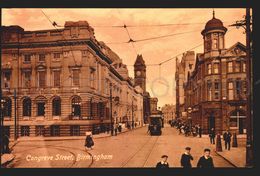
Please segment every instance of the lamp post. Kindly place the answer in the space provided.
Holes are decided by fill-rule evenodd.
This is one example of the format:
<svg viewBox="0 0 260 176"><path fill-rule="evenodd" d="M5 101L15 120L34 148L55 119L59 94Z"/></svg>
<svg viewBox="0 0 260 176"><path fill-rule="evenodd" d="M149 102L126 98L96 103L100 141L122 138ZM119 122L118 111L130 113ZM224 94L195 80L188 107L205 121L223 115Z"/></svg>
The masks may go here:
<svg viewBox="0 0 260 176"><path fill-rule="evenodd" d="M134 112L133 107L133 101L134 97L132 97L132 130L134 127L134 119L133 110Z"/></svg>
<svg viewBox="0 0 260 176"><path fill-rule="evenodd" d="M114 132L113 125L113 120L112 107L112 83L110 83L110 115L111 125L110 123L111 129L111 136L113 136L113 130Z"/></svg>
<svg viewBox="0 0 260 176"><path fill-rule="evenodd" d="M251 42L251 37L250 22L251 18L250 13L250 8L246 8L246 48L247 62L246 67L247 65L247 70L246 70L248 81L249 81L247 85L248 87L248 94L249 96L247 98L247 133L246 152L246 167L252 167L253 165L253 154L252 135L252 113L251 109L252 93L252 80L251 73L252 75L251 68L252 65L251 60L251 46L250 48Z"/></svg>
<svg viewBox="0 0 260 176"><path fill-rule="evenodd" d="M17 140L18 136L17 120L17 93L15 88L14 91L14 111L15 109L14 114L15 112L14 117L14 124L15 130L14 135L14 139Z"/></svg>
<svg viewBox="0 0 260 176"><path fill-rule="evenodd" d="M2 71L0 71L0 86L1 84L0 93L0 169L1 167L2 160L1 157L2 159L1 155L2 157L3 141L2 143L3 137L3 119L2 104L2 81L1 83L2 79L1 80L2 76ZM2 58L0 58L0 70L2 70Z"/></svg>
<svg viewBox="0 0 260 176"><path fill-rule="evenodd" d="M4 129L3 124L3 110L4 100L2 98L2 90L0 93L0 109L1 107L0 112L0 163L3 163L2 162L3 145L3 139L4 135L3 134L4 132L3 127ZM0 168L1 168L1 164L0 164Z"/></svg>
<svg viewBox="0 0 260 176"><path fill-rule="evenodd" d="M192 124L192 116L191 118L192 108L190 106L188 109L188 116L189 114L188 118L190 127L191 130Z"/></svg>

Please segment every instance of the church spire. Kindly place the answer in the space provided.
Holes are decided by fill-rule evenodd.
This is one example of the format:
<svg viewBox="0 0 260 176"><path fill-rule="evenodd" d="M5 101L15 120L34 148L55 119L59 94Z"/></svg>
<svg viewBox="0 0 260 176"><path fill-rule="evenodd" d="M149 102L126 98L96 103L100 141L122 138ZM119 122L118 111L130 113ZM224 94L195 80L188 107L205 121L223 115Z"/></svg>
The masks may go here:
<svg viewBox="0 0 260 176"><path fill-rule="evenodd" d="M215 12L213 8L213 18L215 18Z"/></svg>

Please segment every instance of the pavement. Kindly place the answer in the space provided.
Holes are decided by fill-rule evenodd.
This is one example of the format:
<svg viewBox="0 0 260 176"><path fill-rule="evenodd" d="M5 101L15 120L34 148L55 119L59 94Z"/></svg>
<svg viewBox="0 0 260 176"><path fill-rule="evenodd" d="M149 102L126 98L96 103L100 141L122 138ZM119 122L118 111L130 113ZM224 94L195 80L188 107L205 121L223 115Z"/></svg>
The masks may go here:
<svg viewBox="0 0 260 176"><path fill-rule="evenodd" d="M87 151L83 148L85 136L59 137L28 137L19 138L18 143L11 143L13 149L12 154L14 155L6 155L2 156L4 162L8 163L8 167L18 168L57 167L76 167L81 168L92 167L96 168L105 167L154 167L163 154L167 154L169 157L168 162L170 163L170 167L180 167L180 157L185 147L188 146L192 147L192 153L194 160L191 164L195 167L199 158L203 153L203 148L210 148L214 161L216 167L245 167L245 136L238 136L238 147L227 151L224 149L223 140L222 141L222 152L215 152L216 146L210 144L208 135L203 135L202 138L196 137L186 137L183 135L179 135L177 129L166 126L161 136L151 136L147 134L147 127L136 128L133 130L129 130L125 129L116 136L111 137L110 133L104 133L93 135L95 145L93 150ZM59 162L54 160L50 161L40 161L32 160L28 161L28 156L32 156L38 159L43 156L52 156L57 158L58 155L68 158L65 160L58 158ZM67 159L72 155L79 161ZM87 155L92 157L86 157Z"/></svg>
<svg viewBox="0 0 260 176"><path fill-rule="evenodd" d="M21 137L17 139L17 141L12 140L14 139L10 139L10 143L9 146L12 151L12 149L13 147L20 142L24 142L29 140L30 141L56 141L73 140L81 140L85 139L85 136L73 136L55 137L44 137L39 136L35 137ZM9 154L3 154L1 157L1 167L4 167L10 163L15 159L15 155L11 153ZM96 139L110 137L111 135L111 133L99 133L101 134L97 134L93 135L93 139ZM133 131L130 129L125 128L119 133L120 132L116 133L119 135L126 132ZM137 127L132 130L135 130L142 127L137 126L139 127Z"/></svg>
<svg viewBox="0 0 260 176"><path fill-rule="evenodd" d="M231 146L230 150L226 150L224 145L224 141L222 140L221 139L222 147L222 152L218 152L216 151L217 154L222 157L236 167L240 168L241 167L245 167L246 163L246 137L245 135L241 135L237 137L238 147L232 147ZM231 145L232 146L232 142Z"/></svg>
<svg viewBox="0 0 260 176"><path fill-rule="evenodd" d="M246 149L241 147L237 147L239 148L231 148L231 150L230 151L224 150L221 152L215 152L218 154L226 160L236 167L243 168L241 167L245 167L246 163Z"/></svg>
<svg viewBox="0 0 260 176"><path fill-rule="evenodd" d="M237 135L237 139L238 147L232 147L232 142L233 138L232 137L231 144L231 148L230 150L226 150L224 145L223 136L221 136L221 140L222 150L221 152L218 151L217 153L216 148L214 145L213 149L217 155L221 157L227 161L228 162L235 167L245 167L246 163L246 135L244 134L241 135ZM208 135L202 135L202 138L209 141L209 139Z"/></svg>

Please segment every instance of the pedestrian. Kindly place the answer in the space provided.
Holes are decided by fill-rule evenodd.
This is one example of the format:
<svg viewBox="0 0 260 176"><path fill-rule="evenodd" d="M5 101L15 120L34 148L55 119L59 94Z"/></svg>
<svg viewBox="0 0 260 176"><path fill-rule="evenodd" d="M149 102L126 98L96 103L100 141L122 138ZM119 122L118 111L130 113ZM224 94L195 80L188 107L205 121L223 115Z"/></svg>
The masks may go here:
<svg viewBox="0 0 260 176"><path fill-rule="evenodd" d="M185 136L188 136L189 135L189 131L190 131L188 124L187 126L186 124L184 128Z"/></svg>
<svg viewBox="0 0 260 176"><path fill-rule="evenodd" d="M92 151L94 144L93 137L91 132L86 132L85 146L88 151L89 147Z"/></svg>
<svg viewBox="0 0 260 176"><path fill-rule="evenodd" d="M8 135L5 134L3 140L3 153L10 153L9 143L9 139Z"/></svg>
<svg viewBox="0 0 260 176"><path fill-rule="evenodd" d="M183 133L182 132L182 126L180 124L179 129L179 134Z"/></svg>
<svg viewBox="0 0 260 176"><path fill-rule="evenodd" d="M230 145L232 134L228 131L230 130L226 130L224 134L223 133L223 138L225 142L225 148L226 150L230 150Z"/></svg>
<svg viewBox="0 0 260 176"><path fill-rule="evenodd" d="M209 135L210 139L210 143L213 144L215 144L215 132L214 128L211 128Z"/></svg>
<svg viewBox="0 0 260 176"><path fill-rule="evenodd" d="M150 134L151 134L151 125L148 125L148 128L147 133Z"/></svg>
<svg viewBox="0 0 260 176"><path fill-rule="evenodd" d="M163 155L161 158L163 159L161 161L157 163L156 168L169 168L169 165L167 161L168 157L167 155Z"/></svg>
<svg viewBox="0 0 260 176"><path fill-rule="evenodd" d="M121 132L122 132L122 127L121 123L118 127L118 131Z"/></svg>
<svg viewBox="0 0 260 176"><path fill-rule="evenodd" d="M201 157L200 158L197 164L197 167L200 168L214 168L213 159L210 155L210 149L204 149L204 155Z"/></svg>
<svg viewBox="0 0 260 176"><path fill-rule="evenodd" d="M187 150L183 153L185 154L182 154L181 161L181 166L184 168L191 168L192 167L191 162L192 159L193 161L193 158L191 154L190 153L191 148L190 147L186 147L185 150Z"/></svg>
<svg viewBox="0 0 260 176"><path fill-rule="evenodd" d="M201 129L200 125L198 125L198 132L200 139L202 136L202 127Z"/></svg>
<svg viewBox="0 0 260 176"><path fill-rule="evenodd" d="M114 127L115 132L115 136L117 136L118 124L115 124Z"/></svg>

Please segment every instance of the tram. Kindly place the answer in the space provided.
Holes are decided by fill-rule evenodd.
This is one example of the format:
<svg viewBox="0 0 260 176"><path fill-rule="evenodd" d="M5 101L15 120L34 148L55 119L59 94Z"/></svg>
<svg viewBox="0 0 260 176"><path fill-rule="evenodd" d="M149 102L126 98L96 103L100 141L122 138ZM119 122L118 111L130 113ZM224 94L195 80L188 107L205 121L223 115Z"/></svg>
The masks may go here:
<svg viewBox="0 0 260 176"><path fill-rule="evenodd" d="M149 120L149 130L151 135L160 135L162 134L163 122L163 118L161 114L158 114L154 115L150 115Z"/></svg>

